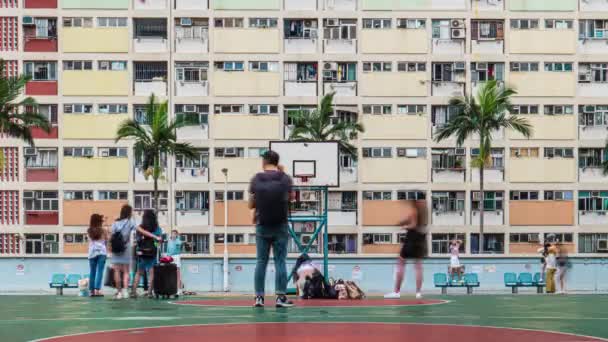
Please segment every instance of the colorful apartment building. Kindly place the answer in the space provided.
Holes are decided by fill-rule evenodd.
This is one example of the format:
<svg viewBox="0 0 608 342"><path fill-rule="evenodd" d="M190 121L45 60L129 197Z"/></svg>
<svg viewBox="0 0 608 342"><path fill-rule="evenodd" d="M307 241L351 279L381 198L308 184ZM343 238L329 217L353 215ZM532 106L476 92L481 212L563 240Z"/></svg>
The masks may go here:
<svg viewBox="0 0 608 342"><path fill-rule="evenodd" d="M335 120L358 120L367 128L357 141L358 159L344 154L339 160L342 186L330 191L329 243L332 256L385 257L397 254L403 233L397 225L402 200L426 201L430 219L429 250L433 257L447 256L449 239L462 238L464 256L534 257L545 236L555 233L573 253L584 257L608 253L608 179L600 168L608 159L604 146L608 133L608 3L604 0L39 0L0 0L0 55L6 60L8 74L24 73L33 77L24 91L40 103L39 109L54 125L50 133L35 129L36 147L3 137L0 141L6 164L0 172L0 256L83 256L86 251L86 226L90 213L102 213L111 221L125 202L133 205L137 214L153 206L152 185L141 172L141 157L134 155L130 142L113 143L116 128L129 117L143 122L146 99L151 93L169 102L172 116L187 116L191 125L177 131L178 137L197 146L200 158L188 161L180 156L164 160L164 177L160 185L160 221L164 229L178 228L188 243L184 252L191 256L217 256L223 252L224 206L229 206L229 253L242 257L253 257L255 236L246 204L248 179L260 168L260 158L271 140L287 138L292 127L287 113L314 108L322 96L335 91ZM517 89L512 115L526 116L535 130L530 140L510 131L495 131L491 167L485 171L486 199L480 204L479 173L469 165L478 152L474 138L459 147L454 140L435 144L433 134L455 114L448 102L451 97L474 93L483 82L493 79ZM479 246L478 226L482 204L486 224L484 246ZM223 168L229 168L227 199L224 195Z"/></svg>

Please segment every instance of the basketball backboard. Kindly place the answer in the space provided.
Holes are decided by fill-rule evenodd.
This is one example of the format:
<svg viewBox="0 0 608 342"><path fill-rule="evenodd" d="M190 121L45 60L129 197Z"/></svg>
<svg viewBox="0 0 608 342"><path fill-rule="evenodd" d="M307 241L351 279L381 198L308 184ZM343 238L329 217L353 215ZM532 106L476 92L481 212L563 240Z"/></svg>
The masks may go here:
<svg viewBox="0 0 608 342"><path fill-rule="evenodd" d="M307 142L285 141L271 141L269 146L270 150L277 152L280 157L280 164L284 166L286 173L293 177L294 185L340 187L339 166L339 146L337 142Z"/></svg>

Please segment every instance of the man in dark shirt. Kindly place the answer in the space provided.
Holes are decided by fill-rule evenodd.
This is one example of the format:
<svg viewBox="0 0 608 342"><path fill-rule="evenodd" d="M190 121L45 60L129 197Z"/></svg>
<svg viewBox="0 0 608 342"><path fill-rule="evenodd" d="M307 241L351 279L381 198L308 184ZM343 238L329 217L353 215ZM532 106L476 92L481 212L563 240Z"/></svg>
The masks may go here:
<svg viewBox="0 0 608 342"><path fill-rule="evenodd" d="M273 151L267 151L263 156L263 171L254 176L250 184L249 208L255 210L257 260L254 279L255 291L255 307L263 307L264 303L266 271L271 247L273 251L275 267L275 289L277 297L276 302L276 307L290 307L294 304L286 298L287 278L286 258L289 235L288 230L288 215L290 194L292 189L292 180L282 169L279 165L279 155Z"/></svg>

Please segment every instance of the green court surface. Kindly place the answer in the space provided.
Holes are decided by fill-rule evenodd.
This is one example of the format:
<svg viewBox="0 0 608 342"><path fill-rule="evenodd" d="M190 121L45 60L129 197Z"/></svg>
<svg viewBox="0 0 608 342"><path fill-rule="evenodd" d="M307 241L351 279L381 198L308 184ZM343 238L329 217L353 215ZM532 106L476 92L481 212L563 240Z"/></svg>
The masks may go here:
<svg viewBox="0 0 608 342"><path fill-rule="evenodd" d="M443 304L423 306L381 307L299 307L288 309L277 309L270 305L272 298L268 297L266 309L256 309L249 307L211 307L184 305L144 298L115 301L108 298L84 298L66 295L62 296L0 296L0 342L27 341L49 337L122 329L152 327L220 324L265 323L339 322L346 323L412 323L502 327L559 332L604 338L608 338L608 296L602 295L574 295L562 296L532 295L488 295L432 297L426 299L442 299L450 301ZM217 298L189 297L188 300L213 299ZM571 335L569 341L579 341L578 337ZM459 341L458 335L446 340ZM200 336L200 341L205 340L205 336ZM87 341L85 337L76 340ZM232 297L224 299L244 299Z"/></svg>

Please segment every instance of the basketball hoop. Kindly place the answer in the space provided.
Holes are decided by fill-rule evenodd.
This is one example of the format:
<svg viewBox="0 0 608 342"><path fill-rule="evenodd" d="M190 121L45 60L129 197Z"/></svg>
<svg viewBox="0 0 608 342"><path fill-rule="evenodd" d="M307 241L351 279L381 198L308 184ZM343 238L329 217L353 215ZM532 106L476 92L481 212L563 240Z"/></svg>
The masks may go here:
<svg viewBox="0 0 608 342"><path fill-rule="evenodd" d="M296 184L299 185L308 185L309 179L310 181L311 176L307 175L301 175L296 177L297 181Z"/></svg>

